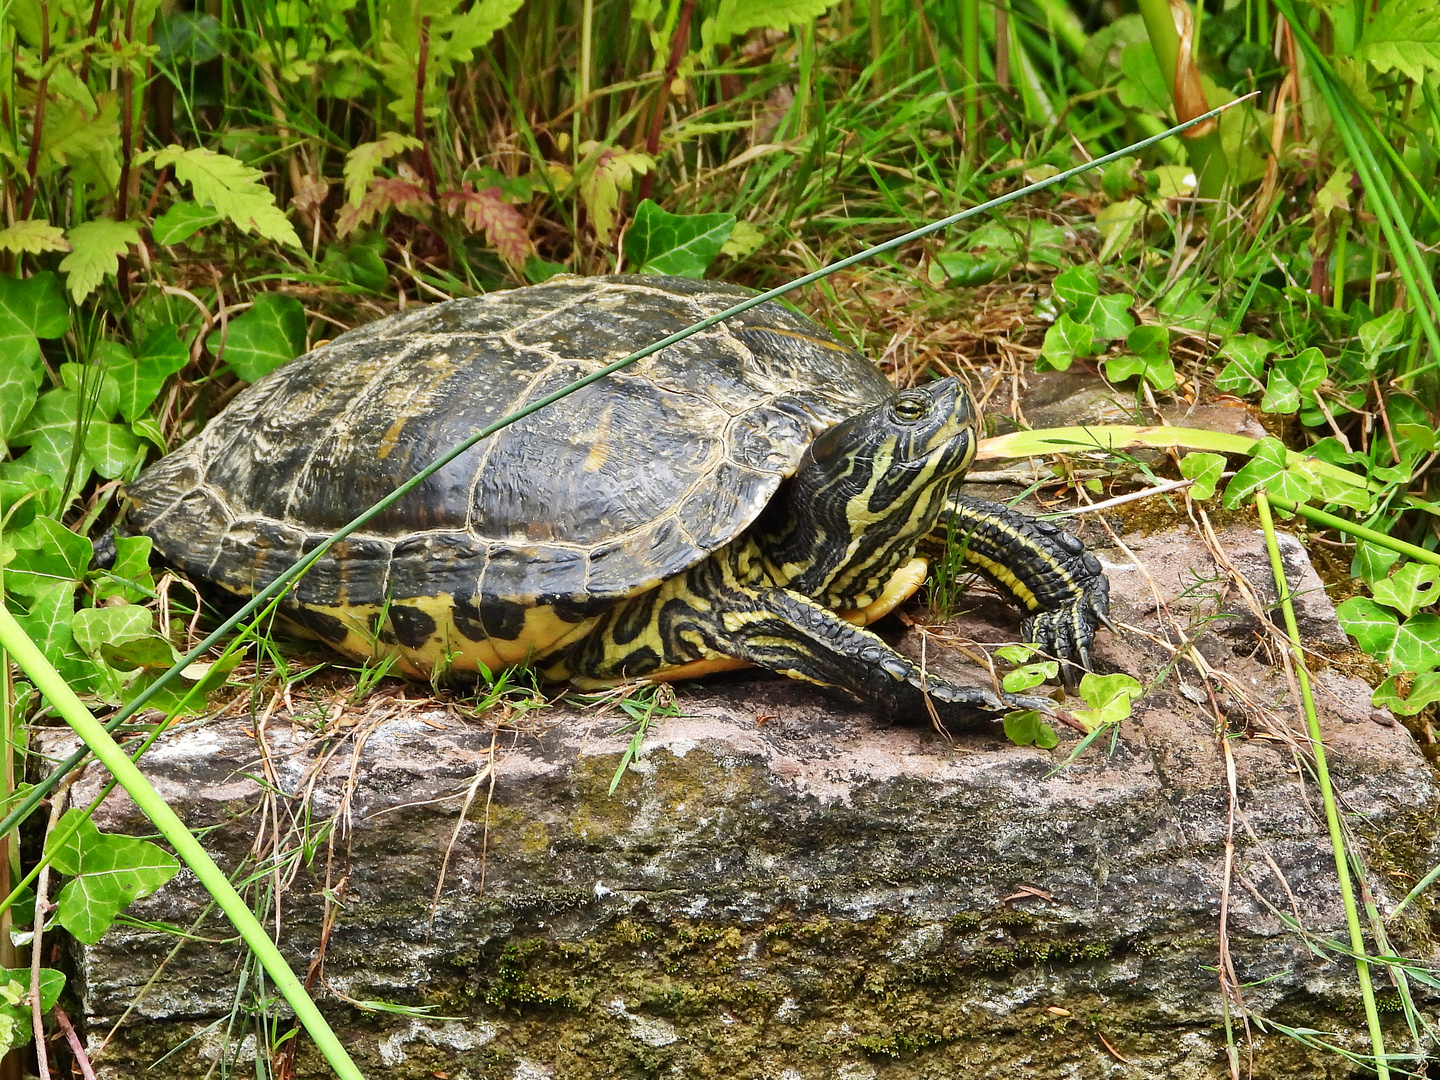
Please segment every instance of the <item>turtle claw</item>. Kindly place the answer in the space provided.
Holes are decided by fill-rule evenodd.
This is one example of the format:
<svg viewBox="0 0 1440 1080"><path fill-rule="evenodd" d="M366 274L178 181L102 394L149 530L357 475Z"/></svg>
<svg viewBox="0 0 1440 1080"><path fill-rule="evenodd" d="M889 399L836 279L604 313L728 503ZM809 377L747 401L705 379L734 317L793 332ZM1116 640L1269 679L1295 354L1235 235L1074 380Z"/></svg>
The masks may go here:
<svg viewBox="0 0 1440 1080"><path fill-rule="evenodd" d="M1113 632L1118 632L1108 613L1108 581L1102 576L1091 581L1084 592L1059 606L1032 614L1021 624L1025 639L1046 655L1059 661L1062 681L1068 691L1073 691L1084 672L1093 670L1091 647L1095 641L1098 627L1104 625Z"/></svg>

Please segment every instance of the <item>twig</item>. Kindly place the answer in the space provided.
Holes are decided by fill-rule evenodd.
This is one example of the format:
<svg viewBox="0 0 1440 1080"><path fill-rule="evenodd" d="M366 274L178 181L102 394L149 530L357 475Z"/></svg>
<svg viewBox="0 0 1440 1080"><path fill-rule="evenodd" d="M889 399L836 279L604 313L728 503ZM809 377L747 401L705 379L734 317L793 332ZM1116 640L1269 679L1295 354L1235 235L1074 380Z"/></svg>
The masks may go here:
<svg viewBox="0 0 1440 1080"><path fill-rule="evenodd" d="M43 964L43 928L46 915L50 908L47 898L50 863L48 859L41 867L35 882L35 902L34 929L31 945L31 971L30 990L32 1021L37 1062L37 1074L41 1080L51 1079L45 1038L44 1017L41 1006L40 977ZM53 796L47 828L47 836L54 832L63 813L69 790L69 778Z"/></svg>
<svg viewBox="0 0 1440 1080"><path fill-rule="evenodd" d="M68 1015L60 1005L56 1004L53 1008L53 1014L63 1033L85 1080L97 1080L93 1067Z"/></svg>
<svg viewBox="0 0 1440 1080"><path fill-rule="evenodd" d="M48 2L40 0L41 48L41 76L36 87L36 103L31 142L27 159L26 170L28 181L19 219L28 219L32 210L37 186L38 161L48 84L48 73L45 69L50 56L50 40Z"/></svg>
<svg viewBox="0 0 1440 1080"><path fill-rule="evenodd" d="M668 104L669 92L690 37L690 27L696 0L684 0L676 26L670 42L671 46L664 75L659 86L646 140L646 152L653 158L658 154L660 137L664 114ZM654 180L654 168L643 174L637 196L637 202L642 202L652 195Z"/></svg>
<svg viewBox="0 0 1440 1080"><path fill-rule="evenodd" d="M438 207L440 199L436 174L431 156L425 143L424 92L429 49L430 16L426 16L421 19L419 39L419 53L417 67L415 104L413 118L416 137L421 145L414 153L426 181L432 201Z"/></svg>

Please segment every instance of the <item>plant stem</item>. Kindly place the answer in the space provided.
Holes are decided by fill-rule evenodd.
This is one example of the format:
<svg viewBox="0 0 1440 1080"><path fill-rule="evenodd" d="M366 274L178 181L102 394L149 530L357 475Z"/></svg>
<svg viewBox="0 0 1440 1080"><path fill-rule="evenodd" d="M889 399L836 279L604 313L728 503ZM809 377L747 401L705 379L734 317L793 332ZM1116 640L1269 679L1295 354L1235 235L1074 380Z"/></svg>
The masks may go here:
<svg viewBox="0 0 1440 1080"><path fill-rule="evenodd" d="M118 781L192 871L229 918L299 1018L328 1063L343 1080L364 1080L335 1034L250 909L199 842L38 649L5 606L0 606L0 647L7 649L36 687Z"/></svg>
<svg viewBox="0 0 1440 1080"><path fill-rule="evenodd" d="M1255 496L1255 503L1265 537L1284 620L1295 663L1295 673L1301 696L1315 767L1316 778L1322 796L1343 904L1369 1029L1377 1080L1388 1080L1389 1074L1385 1059L1384 1041L1371 982L1365 942L1353 891L1343 835L1307 671L1303 647L1266 494L1260 490Z"/></svg>
<svg viewBox="0 0 1440 1080"><path fill-rule="evenodd" d="M961 59L964 77L966 81L963 108L965 145L973 163L980 151L979 132L980 103L979 96L980 68L980 0L960 0L960 36L963 53Z"/></svg>
<svg viewBox="0 0 1440 1080"><path fill-rule="evenodd" d="M670 88L689 43L691 22L697 0L684 0L676 26L671 37L669 54L663 76L657 93L646 142L646 152L653 158L658 155L661 130L665 111L667 107ZM637 195L637 201L643 201L651 196L656 168L652 168L642 176Z"/></svg>

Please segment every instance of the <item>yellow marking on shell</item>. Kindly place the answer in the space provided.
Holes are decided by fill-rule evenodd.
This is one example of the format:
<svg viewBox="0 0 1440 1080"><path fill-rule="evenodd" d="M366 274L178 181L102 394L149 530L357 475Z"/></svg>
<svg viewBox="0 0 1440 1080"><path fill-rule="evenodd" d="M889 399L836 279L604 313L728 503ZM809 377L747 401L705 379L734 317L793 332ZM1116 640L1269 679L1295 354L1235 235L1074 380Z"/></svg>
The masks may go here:
<svg viewBox="0 0 1440 1080"><path fill-rule="evenodd" d="M927 558L917 557L893 574L877 598L869 604L859 609L840 612L841 617L856 625L868 625L886 616L916 592L928 576L929 564Z"/></svg>
<svg viewBox="0 0 1440 1080"><path fill-rule="evenodd" d="M583 440L589 442L590 448L582 467L588 473L597 472L603 467L608 457L608 448L610 441L610 430L613 413L613 406L606 406L601 412L594 431L584 435Z"/></svg>
<svg viewBox="0 0 1440 1080"><path fill-rule="evenodd" d="M312 610L338 619L348 630L345 640L325 643L337 651L357 661L395 657L397 668L410 678L427 679L440 669L466 673L477 673L482 666L493 671L548 655L593 629L595 618L577 624L565 621L549 605L528 609L519 635L513 640L489 637L475 642L463 634L453 622L453 596L444 593L433 596L404 599L397 604L421 610L435 622L435 629L420 647L381 640L370 631L383 608L377 605L348 607L307 605ZM319 637L314 633L298 627L308 637ZM394 632L388 624L381 633Z"/></svg>
<svg viewBox="0 0 1440 1080"><path fill-rule="evenodd" d="M394 448L408 418L402 415L394 421L381 439L376 454L376 460L384 460Z"/></svg>

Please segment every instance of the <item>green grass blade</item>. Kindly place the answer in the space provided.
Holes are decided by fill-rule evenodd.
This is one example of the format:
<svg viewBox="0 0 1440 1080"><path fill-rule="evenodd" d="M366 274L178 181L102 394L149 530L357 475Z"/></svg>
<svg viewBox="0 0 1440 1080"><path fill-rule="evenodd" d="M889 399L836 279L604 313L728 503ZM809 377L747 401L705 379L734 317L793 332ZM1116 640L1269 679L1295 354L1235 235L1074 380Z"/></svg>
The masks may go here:
<svg viewBox="0 0 1440 1080"><path fill-rule="evenodd" d="M37 688L117 780L184 861L229 918L294 1011L329 1064L343 1080L363 1080L362 1075L265 930L204 848L38 649L5 606L0 606L0 646L7 650Z"/></svg>

